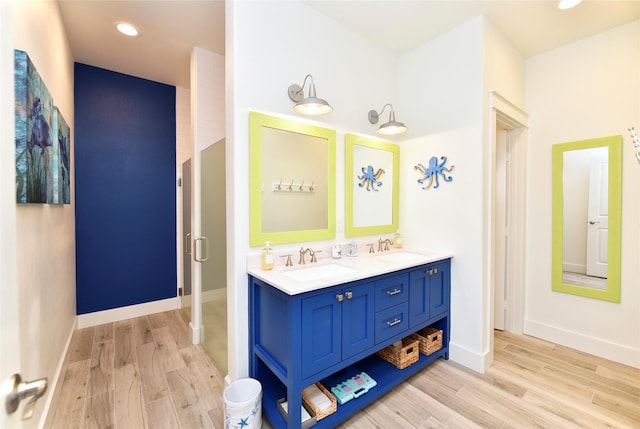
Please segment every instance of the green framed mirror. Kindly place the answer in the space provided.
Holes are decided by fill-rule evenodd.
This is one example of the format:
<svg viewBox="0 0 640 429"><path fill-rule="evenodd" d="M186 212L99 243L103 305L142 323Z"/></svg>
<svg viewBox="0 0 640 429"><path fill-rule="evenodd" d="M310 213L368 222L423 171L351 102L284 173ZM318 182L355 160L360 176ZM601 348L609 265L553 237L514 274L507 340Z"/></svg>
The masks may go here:
<svg viewBox="0 0 640 429"><path fill-rule="evenodd" d="M345 143L345 236L349 237L367 235L391 233L398 231L399 171L399 146L389 142L347 133Z"/></svg>
<svg viewBox="0 0 640 429"><path fill-rule="evenodd" d="M250 111L250 246L263 246L267 240L276 244L335 239L335 182L336 132L332 130L304 123Z"/></svg>
<svg viewBox="0 0 640 429"><path fill-rule="evenodd" d="M622 135L552 145L552 290L586 297L620 303L621 259L621 229Z"/></svg>

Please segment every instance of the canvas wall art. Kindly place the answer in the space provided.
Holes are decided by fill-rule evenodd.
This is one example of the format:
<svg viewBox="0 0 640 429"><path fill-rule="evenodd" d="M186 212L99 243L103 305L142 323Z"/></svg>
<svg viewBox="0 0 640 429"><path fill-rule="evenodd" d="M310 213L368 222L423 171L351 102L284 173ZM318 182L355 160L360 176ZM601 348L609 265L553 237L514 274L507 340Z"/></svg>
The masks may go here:
<svg viewBox="0 0 640 429"><path fill-rule="evenodd" d="M15 130L16 148L16 202L21 203L37 203L68 204L70 200L70 129L54 103L46 86L26 52L15 50Z"/></svg>

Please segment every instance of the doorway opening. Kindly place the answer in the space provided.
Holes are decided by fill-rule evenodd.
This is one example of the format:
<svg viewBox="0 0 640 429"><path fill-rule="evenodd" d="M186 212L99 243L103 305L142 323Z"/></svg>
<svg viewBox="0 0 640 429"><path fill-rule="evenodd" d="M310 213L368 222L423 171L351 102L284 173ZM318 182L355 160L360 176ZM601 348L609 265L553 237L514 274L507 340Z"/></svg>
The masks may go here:
<svg viewBox="0 0 640 429"><path fill-rule="evenodd" d="M498 329L521 334L523 330L524 316L525 247L526 163L527 137L527 114L495 92L489 92L490 117L490 138L493 155L492 162L492 214L491 253L492 257L490 286L491 290L490 332L491 352L493 348L493 330Z"/></svg>

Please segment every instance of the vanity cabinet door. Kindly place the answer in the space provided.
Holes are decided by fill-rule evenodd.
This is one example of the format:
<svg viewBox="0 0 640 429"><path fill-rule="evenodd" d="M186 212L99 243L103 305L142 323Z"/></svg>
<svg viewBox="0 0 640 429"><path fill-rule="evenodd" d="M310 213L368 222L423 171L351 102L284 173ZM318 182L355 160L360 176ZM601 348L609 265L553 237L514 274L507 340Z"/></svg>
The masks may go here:
<svg viewBox="0 0 640 429"><path fill-rule="evenodd" d="M302 377L306 378L338 363L342 360L373 347L374 343L374 293L370 283L351 287L345 284L344 288L302 300Z"/></svg>
<svg viewBox="0 0 640 429"><path fill-rule="evenodd" d="M448 312L449 310L450 298L450 261L446 261L430 265L427 271L429 278L429 317L432 318Z"/></svg>
<svg viewBox="0 0 640 429"><path fill-rule="evenodd" d="M409 305L409 326L412 328L425 322L429 319L429 276L427 268L422 267L409 273L409 292L410 296Z"/></svg>
<svg viewBox="0 0 640 429"><path fill-rule="evenodd" d="M341 358L341 336L342 304L336 296L342 292L335 292L302 299L302 324L301 328L302 336L301 342L302 362L302 377L305 378L317 373L324 369L340 362Z"/></svg>
<svg viewBox="0 0 640 429"><path fill-rule="evenodd" d="M342 310L342 358L345 359L364 351L374 346L374 293L370 283L353 287L344 290L344 298Z"/></svg>
<svg viewBox="0 0 640 429"><path fill-rule="evenodd" d="M439 315L444 314L448 311L449 307L450 264L448 260L442 262L430 264L410 272L409 277L410 288L409 312L410 310L409 325L412 328L427 322L430 319Z"/></svg>

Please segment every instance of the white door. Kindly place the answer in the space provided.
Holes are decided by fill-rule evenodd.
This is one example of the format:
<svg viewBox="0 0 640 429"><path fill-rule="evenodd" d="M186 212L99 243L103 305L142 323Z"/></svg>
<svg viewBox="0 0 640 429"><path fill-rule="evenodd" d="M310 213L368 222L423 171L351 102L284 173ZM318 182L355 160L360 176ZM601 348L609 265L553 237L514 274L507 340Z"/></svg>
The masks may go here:
<svg viewBox="0 0 640 429"><path fill-rule="evenodd" d="M495 259L494 284L494 329L503 330L505 329L506 292L505 283L507 268L507 242L508 238L507 229L507 173L508 169L507 146L507 130L498 130L496 133L496 159L495 182L495 216L494 220L495 230L495 246L494 255Z"/></svg>
<svg viewBox="0 0 640 429"><path fill-rule="evenodd" d="M588 213L587 238L587 262L586 275L607 278L607 273L608 257L607 253L608 243L608 162L604 161L600 161L596 165L592 166L590 171Z"/></svg>
<svg viewBox="0 0 640 429"><path fill-rule="evenodd" d="M4 405L6 395L10 389L10 378L14 373L19 373L20 353L18 337L19 330L17 309L18 303L16 273L16 239L15 164L15 145L8 143L14 141L13 84L13 76L5 71L13 69L12 15L11 2L1 1L0 6L0 75L0 142L0 201L0 238L2 242L0 249L0 385L1 389L0 403ZM18 413L10 415L6 413L3 406L0 412L0 428L22 428Z"/></svg>

